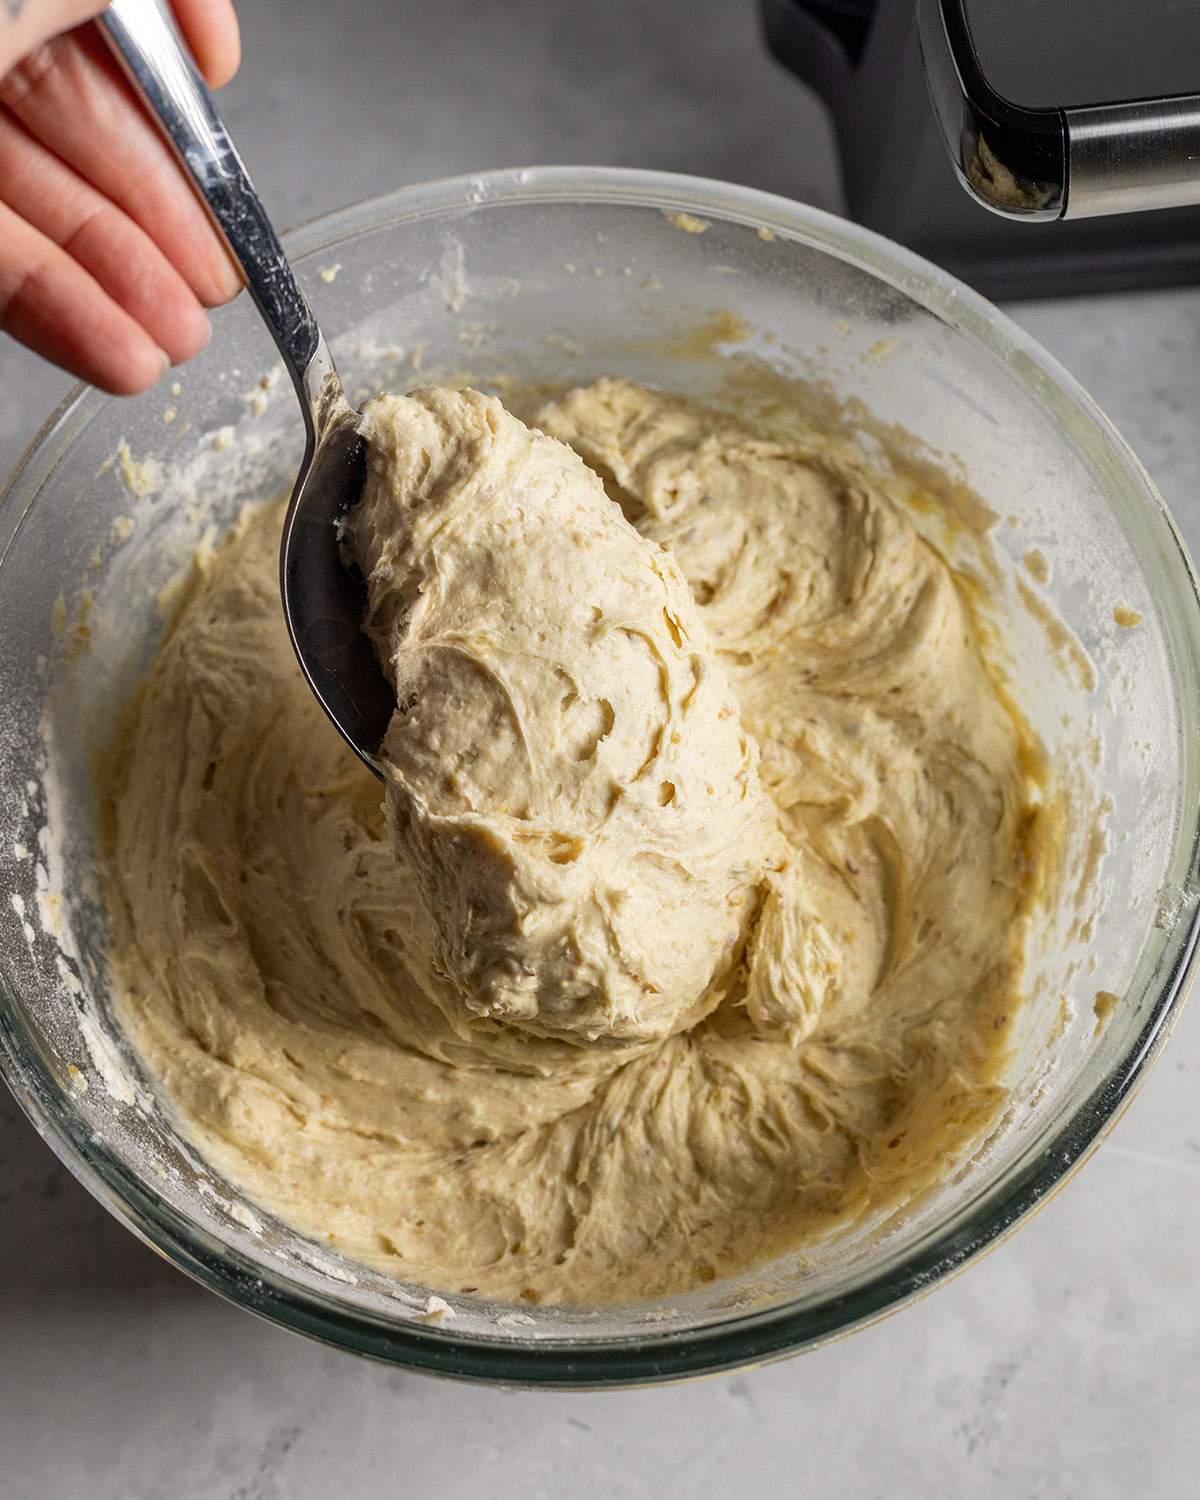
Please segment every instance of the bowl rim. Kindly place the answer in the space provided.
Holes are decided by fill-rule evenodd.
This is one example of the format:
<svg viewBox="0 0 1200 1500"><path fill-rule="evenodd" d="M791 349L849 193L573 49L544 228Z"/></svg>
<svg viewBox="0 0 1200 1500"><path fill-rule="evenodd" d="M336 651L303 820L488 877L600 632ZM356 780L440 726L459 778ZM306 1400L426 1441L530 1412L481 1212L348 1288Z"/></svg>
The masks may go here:
<svg viewBox="0 0 1200 1500"><path fill-rule="evenodd" d="M1200 935L1200 905L1193 903L1164 939L1164 971L1136 1036L1111 1073L1064 1120L1045 1127L1055 1138L1011 1164L982 1198L957 1209L951 1229L937 1225L895 1261L867 1276L849 1292L835 1292L798 1309L792 1301L682 1329L536 1340L461 1333L444 1327L391 1321L336 1301L225 1244L160 1199L73 1115L22 1019L20 1004L0 975L0 1072L42 1138L85 1187L133 1233L203 1285L268 1320L336 1347L432 1374L476 1381L553 1388L606 1388L652 1384L766 1362L831 1341L912 1302L1006 1236L1073 1174L1119 1117L1165 1041L1193 974ZM815 247L874 274L1001 359L1027 388L1081 421L1078 437L1097 441L1160 534L1168 565L1180 570L1175 625L1183 630L1179 669L1200 690L1200 586L1182 540L1156 487L1113 426L1079 384L1023 330L974 291L925 259L848 220L779 196L717 180L634 168L549 166L503 169L414 184L322 214L281 236L288 253L298 261L349 238L393 223L507 205L553 202L676 210L762 228ZM44 422L0 491L0 517L6 524L12 493L69 437L72 420L94 392L77 384ZM1184 860L1193 881L1200 866L1200 799L1193 795L1175 839L1189 839Z"/></svg>

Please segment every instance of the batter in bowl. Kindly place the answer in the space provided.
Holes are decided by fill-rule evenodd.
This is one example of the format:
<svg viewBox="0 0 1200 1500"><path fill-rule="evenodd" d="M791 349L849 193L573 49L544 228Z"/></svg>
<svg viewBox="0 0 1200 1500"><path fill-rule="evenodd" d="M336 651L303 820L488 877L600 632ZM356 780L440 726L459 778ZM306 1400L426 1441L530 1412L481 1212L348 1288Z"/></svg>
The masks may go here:
<svg viewBox="0 0 1200 1500"><path fill-rule="evenodd" d="M764 1261L845 1218L914 1190L995 1113L1006 1023L1019 999L1026 911L1039 874L1031 745L982 659L973 617L948 568L864 466L830 444L769 441L720 413L609 379L544 406L533 432L488 397L436 390L372 403L365 421L371 475L349 539L370 579L370 629L397 690L386 796L327 724L294 664L276 597L277 511L250 511L229 538L198 556L182 604L140 691L109 787L109 894L119 1016L185 1133L246 1196L343 1253L439 1291L582 1303L664 1295Z"/></svg>

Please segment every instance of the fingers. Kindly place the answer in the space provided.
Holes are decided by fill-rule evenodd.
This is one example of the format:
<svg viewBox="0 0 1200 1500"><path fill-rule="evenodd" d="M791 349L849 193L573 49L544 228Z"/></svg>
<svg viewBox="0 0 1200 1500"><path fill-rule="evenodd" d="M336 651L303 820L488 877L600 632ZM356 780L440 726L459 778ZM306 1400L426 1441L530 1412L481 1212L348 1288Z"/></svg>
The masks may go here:
<svg viewBox="0 0 1200 1500"><path fill-rule="evenodd" d="M235 74L240 63L240 39L238 22L231 0L172 0L177 20L199 69L211 89L223 87Z"/></svg>
<svg viewBox="0 0 1200 1500"><path fill-rule="evenodd" d="M169 358L132 316L121 307L70 255L6 205L0 205L0 327L41 355L80 378L114 394L132 394L147 388L168 368Z"/></svg>
<svg viewBox="0 0 1200 1500"><path fill-rule="evenodd" d="M33 136L140 226L206 307L229 301L242 284L226 251L165 142L137 103L94 28L85 28L57 38L13 69L0 85L0 99Z"/></svg>
<svg viewBox="0 0 1200 1500"><path fill-rule="evenodd" d="M0 199L35 228L67 252L138 323L175 364L194 356L208 342L212 329L194 293L139 226L26 133L18 124L0 111Z"/></svg>
<svg viewBox="0 0 1200 1500"><path fill-rule="evenodd" d="M220 88L235 75L240 61L239 28L231 0L172 0L176 19L203 76L212 88ZM96 16L105 6L97 0L37 0L37 4L23 4L21 0L0 0L0 74L50 39Z"/></svg>
<svg viewBox="0 0 1200 1500"><path fill-rule="evenodd" d="M215 306L234 297L242 284L239 274L172 153L140 105L95 28L79 25L102 9L94 0L41 0L27 9L0 0L0 107L0 159L0 327L70 372L115 394L135 393L152 384L170 364L188 359L207 343L211 330L201 304ZM230 0L172 0L181 29L209 86L220 87L235 73L240 59L238 25Z"/></svg>

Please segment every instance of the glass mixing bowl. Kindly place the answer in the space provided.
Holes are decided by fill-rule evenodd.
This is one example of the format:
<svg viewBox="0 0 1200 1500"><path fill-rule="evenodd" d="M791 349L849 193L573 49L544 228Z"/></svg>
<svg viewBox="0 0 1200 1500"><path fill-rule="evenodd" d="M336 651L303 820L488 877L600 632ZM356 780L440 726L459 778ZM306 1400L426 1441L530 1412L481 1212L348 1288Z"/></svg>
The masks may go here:
<svg viewBox="0 0 1200 1500"><path fill-rule="evenodd" d="M169 616L172 583L204 533L229 523L243 502L285 490L301 447L291 390L274 378L269 342L245 298L217 314L214 342L180 377L133 401L78 389L46 424L10 483L0 508L0 882L0 1030L5 1074L37 1129L83 1183L132 1230L201 1282L262 1316L347 1349L457 1377L564 1386L644 1383L766 1360L852 1329L927 1289L1006 1233L1059 1183L1112 1121L1161 1045L1185 987L1196 938L1200 622L1195 579L1171 521L1145 473L1086 394L1008 319L939 270L863 229L816 211L732 185L633 171L549 168L413 187L321 219L287 242L353 391L463 375L504 390L508 380L563 386L613 372L722 401L736 388L767 420L790 403L851 431L909 492L915 515L967 580L984 575L994 641L1014 697L1042 735L1065 823L1058 897L1039 916L1006 1079L1009 1103L993 1129L917 1198L750 1274L658 1303L596 1308L505 1306L463 1296L430 1305L428 1290L394 1283L291 1231L216 1176L178 1133L111 1020L94 836L94 762ZM987 541L968 484L997 514Z"/></svg>

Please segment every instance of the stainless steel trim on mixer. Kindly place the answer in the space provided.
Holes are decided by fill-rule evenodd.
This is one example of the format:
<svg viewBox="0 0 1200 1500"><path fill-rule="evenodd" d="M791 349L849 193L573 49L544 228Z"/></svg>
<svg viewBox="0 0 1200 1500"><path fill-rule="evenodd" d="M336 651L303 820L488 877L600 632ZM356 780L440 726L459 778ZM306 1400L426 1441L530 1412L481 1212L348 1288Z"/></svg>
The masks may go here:
<svg viewBox="0 0 1200 1500"><path fill-rule="evenodd" d="M1068 193L1063 218L1072 218L1200 204L1200 94L1065 110L1068 168Z"/></svg>

